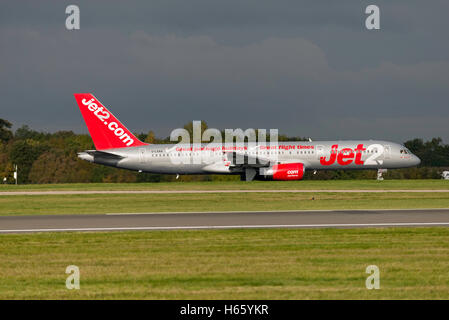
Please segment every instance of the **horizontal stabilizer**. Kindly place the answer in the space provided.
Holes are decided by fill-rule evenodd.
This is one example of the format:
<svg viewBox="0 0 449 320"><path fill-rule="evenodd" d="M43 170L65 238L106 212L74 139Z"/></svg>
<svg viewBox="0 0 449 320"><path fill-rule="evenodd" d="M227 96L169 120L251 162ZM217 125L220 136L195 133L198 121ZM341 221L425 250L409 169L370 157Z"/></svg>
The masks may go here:
<svg viewBox="0 0 449 320"><path fill-rule="evenodd" d="M80 159L95 163L107 165L116 166L119 161L123 159L124 159L124 157L112 153L94 150L85 150L87 151L77 153Z"/></svg>

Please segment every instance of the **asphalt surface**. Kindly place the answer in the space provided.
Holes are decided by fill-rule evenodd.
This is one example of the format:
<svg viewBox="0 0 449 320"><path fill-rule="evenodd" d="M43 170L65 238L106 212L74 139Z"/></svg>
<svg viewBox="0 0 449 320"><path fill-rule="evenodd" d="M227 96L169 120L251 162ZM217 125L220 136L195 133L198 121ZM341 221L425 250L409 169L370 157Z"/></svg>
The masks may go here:
<svg viewBox="0 0 449 320"><path fill-rule="evenodd" d="M84 215L48 215L0 217L0 233L43 232L97 231L151 230L205 229L258 228L346 228L369 227L432 226L449 226L449 209L418 209L414 210L349 210L327 211L277 211L255 212L226 212L182 213L105 214L99 215L88 214Z"/></svg>
<svg viewBox="0 0 449 320"><path fill-rule="evenodd" d="M371 190L367 189L349 189L351 190L334 189L296 190L289 189L283 190L264 190L258 189L260 190L116 190L112 191L104 190L92 190L88 191L72 190L50 191L6 191L0 192L0 196L29 195L73 195L96 194L193 194L216 193L449 193L449 189L440 189L436 190L428 189L395 189L391 190L383 189L375 189Z"/></svg>

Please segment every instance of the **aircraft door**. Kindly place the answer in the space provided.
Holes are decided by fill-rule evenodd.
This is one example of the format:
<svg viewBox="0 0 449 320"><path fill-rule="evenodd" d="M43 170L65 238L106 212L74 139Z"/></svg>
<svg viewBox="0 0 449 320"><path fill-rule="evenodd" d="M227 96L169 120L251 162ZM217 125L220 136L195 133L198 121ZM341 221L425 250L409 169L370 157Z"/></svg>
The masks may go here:
<svg viewBox="0 0 449 320"><path fill-rule="evenodd" d="M146 158L145 157L146 153L144 152L146 151L145 148L140 148L139 151L139 157L140 163L145 163Z"/></svg>
<svg viewBox="0 0 449 320"><path fill-rule="evenodd" d="M391 157L391 146L389 145L385 145L384 148L384 159L390 159Z"/></svg>
<svg viewBox="0 0 449 320"><path fill-rule="evenodd" d="M316 153L318 161L323 155L324 157L324 146L322 145L317 145L316 148Z"/></svg>

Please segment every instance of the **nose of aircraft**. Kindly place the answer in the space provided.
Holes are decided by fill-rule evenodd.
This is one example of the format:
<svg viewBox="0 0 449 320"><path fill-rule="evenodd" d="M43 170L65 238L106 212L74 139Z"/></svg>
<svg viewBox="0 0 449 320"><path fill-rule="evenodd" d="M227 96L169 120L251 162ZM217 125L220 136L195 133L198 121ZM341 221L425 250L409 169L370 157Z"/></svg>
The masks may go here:
<svg viewBox="0 0 449 320"><path fill-rule="evenodd" d="M421 162L420 158L415 155L414 154L411 160L414 166L418 166Z"/></svg>

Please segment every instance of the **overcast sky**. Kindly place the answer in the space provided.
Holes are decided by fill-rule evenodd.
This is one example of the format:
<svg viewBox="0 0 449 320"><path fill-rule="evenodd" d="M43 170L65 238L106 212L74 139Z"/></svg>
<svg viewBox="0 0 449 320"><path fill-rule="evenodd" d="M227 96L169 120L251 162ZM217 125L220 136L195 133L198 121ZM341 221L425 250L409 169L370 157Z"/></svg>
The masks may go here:
<svg viewBox="0 0 449 320"><path fill-rule="evenodd" d="M0 117L13 122L15 129L26 123L35 129L48 131L71 130L79 133L87 131L73 96L74 92L91 92L104 104L133 132L155 131L157 136L163 137L189 121L202 119L214 128L276 128L282 133L319 139L355 139L362 138L385 139L401 142L416 137L429 138L439 136L449 143L449 0L329 1L233 0L67 1L0 1ZM81 30L65 30L65 7L70 4L77 4L81 12ZM381 29L369 31L365 27L365 7L370 4L379 5L381 13Z"/></svg>

